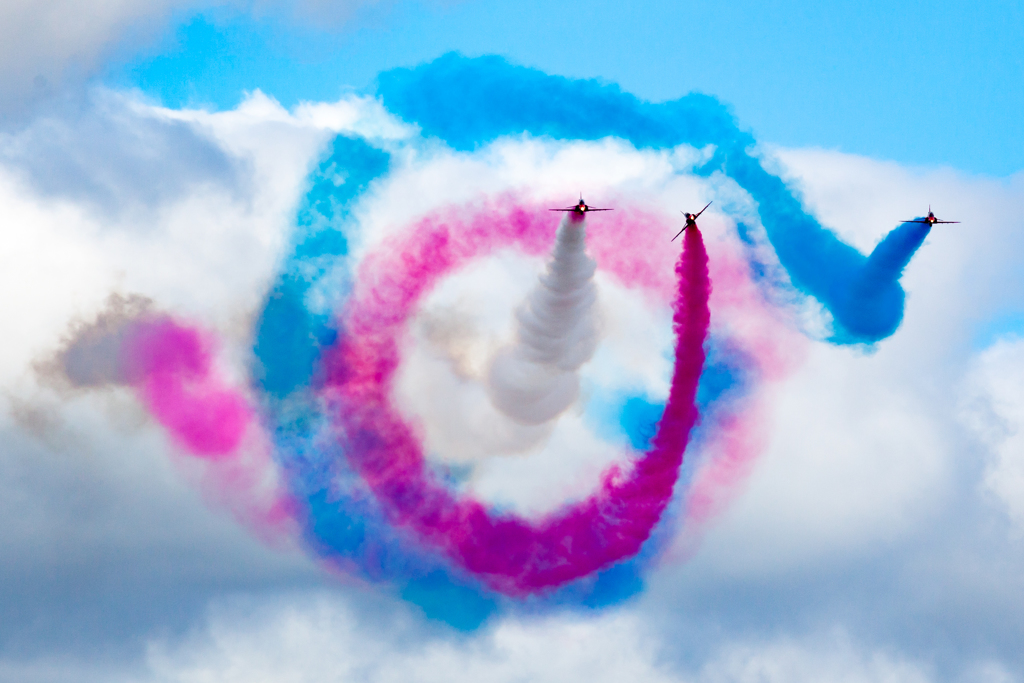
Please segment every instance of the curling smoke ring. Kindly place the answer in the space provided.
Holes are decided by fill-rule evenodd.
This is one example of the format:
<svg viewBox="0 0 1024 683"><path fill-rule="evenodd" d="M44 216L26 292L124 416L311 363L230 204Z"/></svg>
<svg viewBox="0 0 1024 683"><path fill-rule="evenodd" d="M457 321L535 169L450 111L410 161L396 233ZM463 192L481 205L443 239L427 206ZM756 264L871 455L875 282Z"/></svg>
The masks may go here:
<svg viewBox="0 0 1024 683"><path fill-rule="evenodd" d="M429 480L420 443L390 402L392 378L399 365L399 339L421 299L447 274L501 248L515 247L530 254L540 254L551 245L551 225L519 210L495 220L493 214L453 228L455 221L424 220L415 230L365 258L342 321L345 339L325 352L322 394L328 403L340 449L383 506L390 523L413 531L424 543L437 548L495 589L508 594L527 594L561 585L636 554L670 500L690 431L697 420L695 395L704 360L703 346L709 321L707 257L699 231L688 231L677 268L678 286L674 320L677 342L672 388L661 424L650 449L628 473L612 467L596 493L535 525L512 515L492 516L479 501L455 498L445 487ZM647 264L639 260L610 258L605 264L598 254L598 268L609 271L625 284L638 281Z"/></svg>

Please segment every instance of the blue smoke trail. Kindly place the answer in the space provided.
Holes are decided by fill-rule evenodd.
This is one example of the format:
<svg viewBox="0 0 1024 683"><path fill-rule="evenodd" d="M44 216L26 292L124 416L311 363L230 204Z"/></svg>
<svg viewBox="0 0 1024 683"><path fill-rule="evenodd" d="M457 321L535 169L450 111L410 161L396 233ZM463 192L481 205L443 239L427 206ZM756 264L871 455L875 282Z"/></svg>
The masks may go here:
<svg viewBox="0 0 1024 683"><path fill-rule="evenodd" d="M368 579L397 584L402 598L420 606L428 617L445 622L460 630L476 630L497 608L496 597L485 592L470 578L453 573L441 557L425 551L386 522L371 493L337 455L313 390L322 351L336 343L342 332L334 326L334 312L348 290L347 266L349 217L352 208L373 181L387 174L391 156L360 139L338 135L310 178L309 189L298 212L296 243L266 301L255 331L255 382L264 397L265 422L274 432L276 460L288 479L290 489L304 508L301 518L306 542L323 558L342 567L355 566L356 573Z"/></svg>
<svg viewBox="0 0 1024 683"><path fill-rule="evenodd" d="M298 212L296 245L269 295L256 329L255 355L258 363L255 374L260 388L271 397L282 399L303 387L308 386L320 357L320 349L332 345L338 336L333 326L333 303L340 301L347 283L343 283L328 305L310 306L310 295L329 273L344 266L349 247L345 232L351 207L372 181L384 175L389 169L390 155L358 139L340 135L334 139L330 151L312 174L309 190Z"/></svg>
<svg viewBox="0 0 1024 683"><path fill-rule="evenodd" d="M900 318L871 318L869 309L894 310L903 310L905 295L898 281L913 255L930 233L930 226L921 223L905 222L887 235L876 247L862 268L859 277L851 286L846 301L842 302L850 311L849 315L865 321L863 331L866 336L886 337L894 333L900 322ZM876 327L869 327L873 322Z"/></svg>
<svg viewBox="0 0 1024 683"><path fill-rule="evenodd" d="M904 294L898 280L903 267L892 269L910 259L921 241L912 239L883 240L878 248L905 250L897 255L867 258L809 216L782 180L766 171L749 150L756 142L750 134L740 130L728 109L713 97L694 93L664 104L644 102L612 85L591 81L569 79L510 64L498 56L468 59L453 52L425 65L381 73L376 89L389 111L420 126L424 135L440 138L456 150L469 151L503 136L527 133L561 139L594 140L610 136L622 138L639 148L669 148L683 143L699 148L714 144L716 150L711 160L696 171L705 177L719 170L731 177L756 200L767 237L796 288L820 301L834 317L833 343L873 343L893 334L903 317Z"/></svg>

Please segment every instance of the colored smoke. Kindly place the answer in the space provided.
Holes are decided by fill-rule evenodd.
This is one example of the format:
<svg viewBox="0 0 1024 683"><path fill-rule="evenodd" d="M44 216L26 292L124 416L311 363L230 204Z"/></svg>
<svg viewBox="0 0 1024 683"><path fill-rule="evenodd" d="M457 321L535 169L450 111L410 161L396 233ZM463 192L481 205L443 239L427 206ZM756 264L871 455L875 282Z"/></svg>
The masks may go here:
<svg viewBox="0 0 1024 683"><path fill-rule="evenodd" d="M458 498L429 475L418 438L390 404L389 387L397 362L396 334L404 317L438 276L467 254L459 253L463 244L473 244L477 235L465 235L461 245L444 226L418 231L397 258L408 268L404 279L374 279L372 287L357 294L348 318L350 335L329 363L333 374L328 385L340 447L379 500L391 522L415 533L423 542L440 550L496 589L517 596L561 585L638 553L671 498L688 439L697 418L695 399L704 360L703 346L709 324L708 299L710 292L707 255L699 231L688 231L676 270L678 281L673 323L676 336L675 363L669 399L651 450L636 461L630 471L611 469L594 495L534 524L512 515L490 513L479 501Z"/></svg>
<svg viewBox="0 0 1024 683"><path fill-rule="evenodd" d="M192 455L216 459L232 454L238 449L254 417L244 396L221 377L214 364L215 338L210 334L154 310L150 300L136 295L125 297L114 294L93 322L74 324L62 347L50 361L40 364L38 370L43 374L63 381L77 388L100 388L110 386L131 386L148 410L180 446Z"/></svg>
<svg viewBox="0 0 1024 683"><path fill-rule="evenodd" d="M310 187L299 208L293 249L270 291L255 330L254 350L256 363L254 379L270 400L293 398L307 388L319 362L322 346L332 344L337 334L332 321L345 283L332 282L332 275L347 271L349 247L348 222L352 206L373 182L387 172L391 161L389 154L372 146L362 139L339 134L332 142L328 153L311 175ZM271 416L277 418L277 405L270 405ZM322 306L310 307L310 301L321 301Z"/></svg>
<svg viewBox="0 0 1024 683"><path fill-rule="evenodd" d="M751 134L740 129L728 109L712 96L693 94L661 104L643 101L613 85L548 75L541 71L515 66L496 56L469 59L453 53L418 67L393 69L378 76L378 92L388 110L421 127L424 135L440 138L457 150L471 151L501 137L528 134L566 140L594 140L618 136L639 148L669 149L684 144L700 149L713 145L713 157L694 171L704 176L723 171L754 199L766 236L793 286L818 300L833 316L832 342L840 344L873 343L894 333L903 318L904 292L899 283L899 269L879 269L874 254L867 258L806 212L790 187L780 178L767 171L755 152L755 141ZM913 240L899 241L904 249L897 261L913 256ZM873 283L864 290L865 278Z"/></svg>
<svg viewBox="0 0 1024 683"><path fill-rule="evenodd" d="M930 226L921 223L905 222L887 235L875 248L861 269L859 276L850 286L845 304L847 319L858 321L858 327L851 329L851 333L857 332L863 340L872 340L894 334L902 317L883 318L873 313L882 310L894 311L903 309L905 295L898 281L909 262L930 232Z"/></svg>
<svg viewBox="0 0 1024 683"><path fill-rule="evenodd" d="M733 278L747 288L739 301L734 281L715 278L728 294L718 299L710 371L701 379L708 326L708 261L701 234L690 229L673 281L669 255L661 248L672 231L649 216L608 214L612 228L591 236L587 257L582 223L565 220L553 239L547 213L506 201L464 220L466 211L450 207L408 226L380 249L356 204L388 184L392 165L406 162L357 137L339 134L310 179L310 188L300 209L293 245L256 325L253 381L266 422L259 431L243 391L233 390L217 371L211 337L164 315L144 315L87 348L122 350L118 367L88 366L69 356L82 384L102 383L108 375L133 386L145 405L185 451L220 464L262 434L299 508L272 507L299 520L306 540L318 555L358 576L398 583L403 595L433 610L441 595L474 606L466 624L491 610L486 587L516 596L606 583L639 586L642 566L658 553L659 521L684 513L699 525L724 504L762 443L753 385L787 364L783 353L762 337L778 331L757 292L790 285L820 301L833 317L833 343L872 343L894 333L903 317L904 295L898 279L928 231L912 223L890 233L869 257L862 255L808 215L791 189L755 156L753 139L714 98L696 95L661 104L646 103L611 86L550 76L491 58L472 60L448 55L429 65L381 74L377 91L387 109L458 151L471 151L504 136L528 134L566 140L621 138L639 148L669 150L683 144L708 151L695 175L727 174L752 198L764 230L760 243L755 229L743 233L751 253L770 245L788 279L761 278L759 291L744 267ZM607 271L615 285L638 290L658 307L672 302L677 337L670 395L653 436L648 416L660 414L664 388L613 386L611 405L650 406L630 440L641 451L630 464L607 472L592 494L540 519L526 520L467 497L425 458L421 427L393 406L395 373L401 362L408 322L439 279L477 259L510 247L531 256L553 253L549 268L518 311L515 343L495 356L486 374L487 393L495 406L525 429L549 424L578 398L580 366L594 353L596 338L594 269ZM710 455L698 461L685 508L666 514L697 415L698 379L708 422L699 439ZM350 243L371 247L361 262L350 261Z"/></svg>
<svg viewBox="0 0 1024 683"><path fill-rule="evenodd" d="M151 413L166 428L176 441L194 455L216 459L231 454L238 448L253 417L243 397L220 378L212 366L212 339L194 328L182 325L167 317L138 320L122 342L121 355L124 376L135 388Z"/></svg>
<svg viewBox="0 0 1024 683"><path fill-rule="evenodd" d="M537 425L554 419L577 400L580 385L577 370L592 356L597 344L597 323L594 309L597 295L593 279L597 264L585 254L585 220L567 213L558 229L554 251L546 271L516 314L518 324L516 343L500 351L493 361L488 378L489 394L493 404L508 416L525 425Z"/></svg>
<svg viewBox="0 0 1024 683"><path fill-rule="evenodd" d="M74 388L98 388L129 383L120 358L125 338L130 332L136 321L151 314L153 301L137 295L126 297L115 293L108 297L104 307L93 321L73 323L62 345L51 360L37 366L37 370L49 378L68 383Z"/></svg>

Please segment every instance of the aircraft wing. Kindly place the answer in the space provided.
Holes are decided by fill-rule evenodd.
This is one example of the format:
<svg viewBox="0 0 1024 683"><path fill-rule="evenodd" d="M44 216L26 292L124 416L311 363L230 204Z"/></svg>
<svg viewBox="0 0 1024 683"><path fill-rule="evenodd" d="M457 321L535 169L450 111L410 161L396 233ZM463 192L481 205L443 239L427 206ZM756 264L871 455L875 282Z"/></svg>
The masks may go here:
<svg viewBox="0 0 1024 683"><path fill-rule="evenodd" d="M686 230L686 226L684 226L684 228L679 231L676 236L675 236L669 241L674 241Z"/></svg>
<svg viewBox="0 0 1024 683"><path fill-rule="evenodd" d="M549 209L550 211L569 212L576 211L576 210L575 206L571 208L563 208Z"/></svg>
<svg viewBox="0 0 1024 683"><path fill-rule="evenodd" d="M930 223L926 220L920 219L913 219L909 220L906 220L902 222L909 223L907 222L912 223L929 224Z"/></svg>
<svg viewBox="0 0 1024 683"><path fill-rule="evenodd" d="M935 223L940 224L938 223L945 224L954 224L961 223L958 221L954 221L936 220Z"/></svg>
<svg viewBox="0 0 1024 683"><path fill-rule="evenodd" d="M588 206L587 212L598 211L610 211L615 209L605 208L589 208Z"/></svg>

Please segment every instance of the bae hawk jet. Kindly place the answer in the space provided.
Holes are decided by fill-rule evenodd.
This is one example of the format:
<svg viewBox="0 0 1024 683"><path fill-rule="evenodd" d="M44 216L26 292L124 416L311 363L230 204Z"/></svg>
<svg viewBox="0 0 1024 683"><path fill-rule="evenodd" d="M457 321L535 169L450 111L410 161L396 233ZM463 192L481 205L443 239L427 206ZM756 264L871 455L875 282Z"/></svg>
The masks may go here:
<svg viewBox="0 0 1024 683"><path fill-rule="evenodd" d="M947 221L938 219L932 211L929 204L929 207L927 217L905 221L906 222L926 224L930 226L937 224L955 224L960 222L958 221Z"/></svg>
<svg viewBox="0 0 1024 683"><path fill-rule="evenodd" d="M591 207L585 203L581 195L578 204L574 206L565 208L548 209L552 211L567 212L572 212L579 215L582 215L588 212L597 211L609 211L614 209L600 208L595 208Z"/></svg>
<svg viewBox="0 0 1024 683"><path fill-rule="evenodd" d="M701 211L695 214L682 212L686 218L686 222L684 226L671 241L673 241L677 238L688 228L697 228L696 220L708 207L713 202L709 202Z"/></svg>

